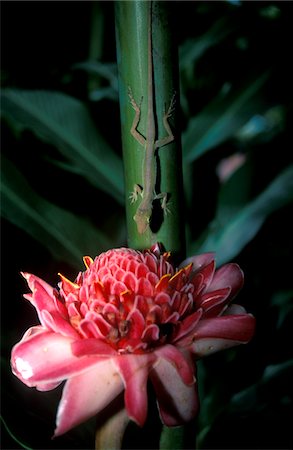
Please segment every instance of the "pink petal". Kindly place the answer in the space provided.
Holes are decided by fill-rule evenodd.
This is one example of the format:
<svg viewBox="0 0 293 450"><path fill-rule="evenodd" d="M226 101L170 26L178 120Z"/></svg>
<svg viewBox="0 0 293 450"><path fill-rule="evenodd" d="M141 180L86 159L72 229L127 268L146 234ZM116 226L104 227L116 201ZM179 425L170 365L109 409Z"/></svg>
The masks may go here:
<svg viewBox="0 0 293 450"><path fill-rule="evenodd" d="M26 333L21 341L13 347L12 352L11 361L13 373L25 384L30 387L35 386L39 389L51 383L58 382L78 373L85 371L101 359L97 356L87 356L79 358L72 354L71 344L75 341L72 338L63 336L59 334L50 332L43 328L43 332L39 330L35 333Z"/></svg>
<svg viewBox="0 0 293 450"><path fill-rule="evenodd" d="M193 342L190 347L191 351L200 357L243 343L247 343L253 336L255 328L255 318L249 314L242 314L240 315L227 315L215 318L208 319L200 321L196 330L193 336Z"/></svg>
<svg viewBox="0 0 293 450"><path fill-rule="evenodd" d="M70 337L77 339L81 338L80 337L78 333L72 326L69 321L63 318L58 312L54 311L50 312L46 310L42 310L44 311L41 311L40 316L44 325L47 329L61 334L65 336Z"/></svg>
<svg viewBox="0 0 293 450"><path fill-rule="evenodd" d="M213 260L210 262L204 267L199 270L201 274L202 274L204 278L203 277L204 288L203 292L205 292L208 290L210 290L209 287L213 279L213 278L215 271L215 261Z"/></svg>
<svg viewBox="0 0 293 450"><path fill-rule="evenodd" d="M210 292L208 292L201 297L201 301L200 306L204 311L205 317L205 319L208 311L209 313L209 317L212 316L217 316L224 306L226 306L222 304L225 303L228 298L231 291L231 287L227 287L225 288ZM218 307L221 306L220 308Z"/></svg>
<svg viewBox="0 0 293 450"><path fill-rule="evenodd" d="M55 382L46 384L40 384L35 388L39 391L49 391L54 389L59 386L62 382L63 381L57 381L59 382Z"/></svg>
<svg viewBox="0 0 293 450"><path fill-rule="evenodd" d="M37 310L41 324L54 331L67 335L78 338L78 334L73 328L68 321L68 314L64 305L55 297L54 290L49 284L34 275L27 273L21 273L26 280L33 294L24 295L33 305Z"/></svg>
<svg viewBox="0 0 293 450"><path fill-rule="evenodd" d="M204 277L202 273L201 272L197 272L192 278L190 281L191 281L191 283L194 287L194 289L193 296L195 300L195 304L198 303L197 300L197 298L203 290L205 286L204 281Z"/></svg>
<svg viewBox="0 0 293 450"><path fill-rule="evenodd" d="M147 414L147 380L149 372L156 358L152 352L144 355L122 355L116 358L114 362L124 382L125 388L125 404L127 412L130 418L135 421L138 425L143 426L145 422Z"/></svg>
<svg viewBox="0 0 293 450"><path fill-rule="evenodd" d="M209 287L209 292L227 287L231 287L231 292L229 298L230 302L234 298L237 292L242 288L244 281L244 276L243 272L237 264L233 263L230 263L223 266L216 271L212 281Z"/></svg>
<svg viewBox="0 0 293 450"><path fill-rule="evenodd" d="M140 278L137 283L136 286L136 293L147 297L148 296L152 296L153 294L153 287L151 283L148 279L144 278Z"/></svg>
<svg viewBox="0 0 293 450"><path fill-rule="evenodd" d="M158 325L154 324L150 324L152 325L147 326L144 331L141 338L143 342L150 342L158 340L160 336L160 331Z"/></svg>
<svg viewBox="0 0 293 450"><path fill-rule="evenodd" d="M57 415L56 426L54 436L58 436L64 433L95 415L103 409L115 398L123 391L123 383L114 366L111 359L98 363L87 371L73 377L66 382L59 405Z"/></svg>
<svg viewBox="0 0 293 450"><path fill-rule="evenodd" d="M185 353L185 355L173 345L164 345L155 351L156 356L167 361L172 364L172 365L176 370L185 384L190 385L194 384L195 381L194 376L193 365L189 357Z"/></svg>
<svg viewBox="0 0 293 450"><path fill-rule="evenodd" d="M130 272L126 272L122 280L125 285L126 285L129 290L134 291L136 291L135 290L137 279L134 274Z"/></svg>
<svg viewBox="0 0 293 450"><path fill-rule="evenodd" d="M202 315L202 309L200 309L188 316L180 322L179 321L178 327L175 334L173 340L172 338L172 342L178 342L178 341L194 331Z"/></svg>
<svg viewBox="0 0 293 450"><path fill-rule="evenodd" d="M161 419L164 424L168 426L177 426L189 421L195 416L198 410L198 397L196 384L191 385L186 385L183 381L176 368L170 363L164 359L160 359L159 364L154 367L150 374L150 376L156 392Z"/></svg>
<svg viewBox="0 0 293 450"><path fill-rule="evenodd" d="M88 339L84 339L78 340L72 343L71 347L73 355L78 357L90 355L105 356L116 356L117 352L108 344L102 340L94 338L90 338Z"/></svg>
<svg viewBox="0 0 293 450"><path fill-rule="evenodd" d="M44 296L44 300L43 298L44 303L41 303L42 309L46 306L50 306L51 304L50 300L54 297L53 289L50 285L40 278L32 274L24 272L21 272L22 276L25 278L32 293L34 293L35 289L39 288L39 289L47 294L47 296ZM40 303L42 300L42 298L40 298ZM47 302L48 300L49 304L45 302Z"/></svg>
<svg viewBox="0 0 293 450"><path fill-rule="evenodd" d="M41 322L44 326L42 315L41 313L43 310L52 311L56 311L55 300L54 292L52 287L44 281L36 276L32 274L22 272L22 275L26 280L31 291L32 291L32 295L24 295L33 305L37 310Z"/></svg>
<svg viewBox="0 0 293 450"><path fill-rule="evenodd" d="M143 332L145 328L145 320L141 312L137 309L133 309L128 315L126 319L126 320L131 322L130 330L127 337L130 339L140 339Z"/></svg>

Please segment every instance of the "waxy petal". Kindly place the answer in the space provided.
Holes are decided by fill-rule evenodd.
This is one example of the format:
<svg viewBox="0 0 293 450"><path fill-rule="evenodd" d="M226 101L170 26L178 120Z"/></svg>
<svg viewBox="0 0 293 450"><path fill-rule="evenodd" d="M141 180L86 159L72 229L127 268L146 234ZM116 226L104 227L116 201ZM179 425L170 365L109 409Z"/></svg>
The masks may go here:
<svg viewBox="0 0 293 450"><path fill-rule="evenodd" d="M22 275L26 280L31 291L34 292L34 290L38 287L44 291L45 291L49 299L46 297L44 297L44 302L41 306L43 310L44 308L45 307L50 307L51 305L50 298L51 300L54 296L53 291L54 291L52 287L50 285L40 278L32 274L25 272L21 272ZM46 303L47 301L50 303Z"/></svg>
<svg viewBox="0 0 293 450"><path fill-rule="evenodd" d="M189 421L195 416L198 410L198 397L196 384L188 385L184 383L176 368L169 362L164 359L160 359L159 364L157 364L151 372L150 376L156 392L159 410L162 421L166 426L177 426Z"/></svg>
<svg viewBox="0 0 293 450"><path fill-rule="evenodd" d="M55 430L54 436L58 436L64 433L95 415L104 408L123 391L123 382L111 360L107 360L98 363L88 371L73 377L67 381L63 390L62 397L58 409L56 422L57 426Z"/></svg>
<svg viewBox="0 0 293 450"><path fill-rule="evenodd" d="M203 276L203 280L204 288L203 292L206 292L211 290L211 287L210 287L215 271L215 262L213 259L212 261L207 264L207 265L200 269L200 272Z"/></svg>
<svg viewBox="0 0 293 450"><path fill-rule="evenodd" d="M153 353L142 355L122 355L115 359L115 364L124 382L125 388L125 404L127 412L130 418L135 421L138 425L143 426L145 422L147 414L147 381L149 372L156 358Z"/></svg>
<svg viewBox="0 0 293 450"><path fill-rule="evenodd" d="M155 351L156 356L160 359L164 359L173 365L176 369L182 380L185 384L190 385L194 384L195 380L193 373L194 373L194 369L193 365L187 356L185 355L173 345L164 345Z"/></svg>
<svg viewBox="0 0 293 450"><path fill-rule="evenodd" d="M239 315L227 315L215 318L208 319L200 321L196 330L193 336L193 342L190 347L190 350L197 355L196 356L200 357L243 343L247 343L253 336L255 328L255 318L249 314L243 314Z"/></svg>
<svg viewBox="0 0 293 450"><path fill-rule="evenodd" d="M33 305L36 309L38 313L39 318L42 325L45 325L42 313L43 310L60 314L59 310L56 306L56 300L53 288L43 280L36 276L28 273L22 272L22 276L25 278L32 293L31 295L26 295L26 297ZM62 310L62 312L66 314L66 310L60 303L60 307Z"/></svg>
<svg viewBox="0 0 293 450"><path fill-rule="evenodd" d="M198 323L201 317L203 312L201 308L194 313L186 317L182 322L178 324L178 328L172 340L172 344L173 343L177 342L178 345L180 345L180 339L184 338L187 335L189 335L195 332Z"/></svg>
<svg viewBox="0 0 293 450"><path fill-rule="evenodd" d="M231 290L229 298L231 301L242 287L244 282L244 276L243 272L237 264L233 263L229 263L216 270L215 274L211 283L209 287L209 291L219 290L227 287L231 287Z"/></svg>
<svg viewBox="0 0 293 450"><path fill-rule="evenodd" d="M84 339L78 340L72 343L71 347L73 355L78 357L90 355L94 355L106 357L112 357L117 356L117 351L113 349L110 345L103 341L95 338L90 338L88 339Z"/></svg>
<svg viewBox="0 0 293 450"><path fill-rule="evenodd" d="M59 386L62 382L63 381L60 381L51 383L44 384L40 384L36 386L36 389L39 391L49 391L54 389Z"/></svg>
<svg viewBox="0 0 293 450"><path fill-rule="evenodd" d="M210 292L208 292L201 297L201 305L200 303L201 308L203 308L205 315L204 317L207 318L207 312L209 316L213 316L214 317L218 315L220 311L222 311L230 294L232 288L228 287L226 288L225 288Z"/></svg>
<svg viewBox="0 0 293 450"><path fill-rule="evenodd" d="M83 358L76 357L72 354L71 345L74 341L72 338L48 331L44 329L42 332L38 332L30 335L27 333L21 341L15 345L12 351L11 361L13 373L20 378L23 383L31 387L36 386L39 388L46 384L58 382L67 378L73 376L86 370L99 361L99 356L87 356Z"/></svg>
<svg viewBox="0 0 293 450"><path fill-rule="evenodd" d="M70 337L77 339L81 338L80 337L78 333L72 326L69 322L69 321L64 319L60 314L55 311L50 312L46 310L43 310L40 314L42 318L42 321L46 327L48 329L54 332L59 333L65 336Z"/></svg>

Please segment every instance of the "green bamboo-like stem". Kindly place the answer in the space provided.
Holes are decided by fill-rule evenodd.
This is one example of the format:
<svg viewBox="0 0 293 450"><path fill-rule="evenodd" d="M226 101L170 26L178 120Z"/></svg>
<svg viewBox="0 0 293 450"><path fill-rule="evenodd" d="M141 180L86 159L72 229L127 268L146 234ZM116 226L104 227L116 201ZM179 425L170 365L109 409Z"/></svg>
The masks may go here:
<svg viewBox="0 0 293 450"><path fill-rule="evenodd" d="M129 418L124 408L115 412L104 420L104 422L97 427L95 439L95 450L117 450L121 449L122 443L123 438L125 430L129 422Z"/></svg>
<svg viewBox="0 0 293 450"><path fill-rule="evenodd" d="M158 171L159 191L168 193L170 213L164 216L161 211L160 207L153 209L153 214L157 214L156 228L141 235L139 234L133 217L139 204L140 198L135 204L130 203L129 196L135 184L143 185L143 163L145 150L133 137L130 132L134 116L134 112L128 97L128 88L131 87L133 95L138 103L142 97L141 116L138 131L146 137L147 119L148 77L148 32L150 1L128 1L115 3L117 54L119 77L120 105L122 132L122 143L125 175L126 197L126 215L128 234L128 245L133 248L141 249L150 247L156 241L162 242L166 249L173 252L178 258L184 256L185 248L185 240L182 207L183 203L182 188L181 149L180 135L177 118L179 105L178 72L178 63L171 37L172 33L167 2L152 2L152 44L156 117L158 138L166 137L166 131L163 126L162 118L165 110L169 106L172 95L176 94L176 102L174 114L170 121L175 138L174 142L158 150Z"/></svg>

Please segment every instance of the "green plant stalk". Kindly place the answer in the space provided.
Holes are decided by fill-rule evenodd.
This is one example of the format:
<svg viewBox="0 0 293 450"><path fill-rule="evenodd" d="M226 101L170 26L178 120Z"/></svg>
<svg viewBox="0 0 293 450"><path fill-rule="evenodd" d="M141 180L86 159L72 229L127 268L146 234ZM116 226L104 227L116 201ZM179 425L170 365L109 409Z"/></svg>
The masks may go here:
<svg viewBox="0 0 293 450"><path fill-rule="evenodd" d="M166 136L166 131L163 126L163 114L169 106L172 95L176 95L175 111L170 121L171 127L176 140L168 145L158 149L158 168L157 175L159 183L159 191L168 193L170 213L162 217L157 228L142 234L138 233L136 224L133 217L141 200L131 204L129 197L136 183L143 187L143 165L145 150L133 137L130 132L134 116L134 112L129 100L128 93L129 86L137 103L143 98L141 106L141 114L138 131L146 137L147 119L148 77L148 30L150 2L132 1L132 2L115 2L117 55L119 78L120 105L122 140L126 194L126 216L129 247L140 249L147 248L157 241L162 242L165 248L179 258L185 255L185 241L183 217L183 202L181 144L177 117L179 106L178 71L178 61L172 44L168 3L164 2L153 2L152 13L152 51L153 59L155 110L158 140Z"/></svg>

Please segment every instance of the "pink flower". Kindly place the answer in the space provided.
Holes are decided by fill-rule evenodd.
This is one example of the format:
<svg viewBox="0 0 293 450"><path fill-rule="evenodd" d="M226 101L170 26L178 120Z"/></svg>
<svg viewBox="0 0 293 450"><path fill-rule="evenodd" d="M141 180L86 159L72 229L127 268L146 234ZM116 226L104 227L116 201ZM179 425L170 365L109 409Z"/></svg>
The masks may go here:
<svg viewBox="0 0 293 450"><path fill-rule="evenodd" d="M209 253L189 258L176 271L169 261L169 253L161 254L159 245L155 245L149 250L142 252L124 248L110 250L93 259L84 257L86 271L79 274L73 283L61 275L59 289L55 289L34 275L23 273L32 292L25 296L37 310L41 325L30 328L12 351L12 368L15 375L26 385L42 391L51 390L67 379L58 410L55 436L60 435L99 412L124 390L125 407L129 417L142 427L147 417L147 379L151 380L155 390L161 419L168 426L175 426L191 420L199 410L195 374L195 359L250 340L254 331L255 319L240 306L229 304L243 285L243 273L237 264L227 264L215 271L214 254Z"/></svg>

